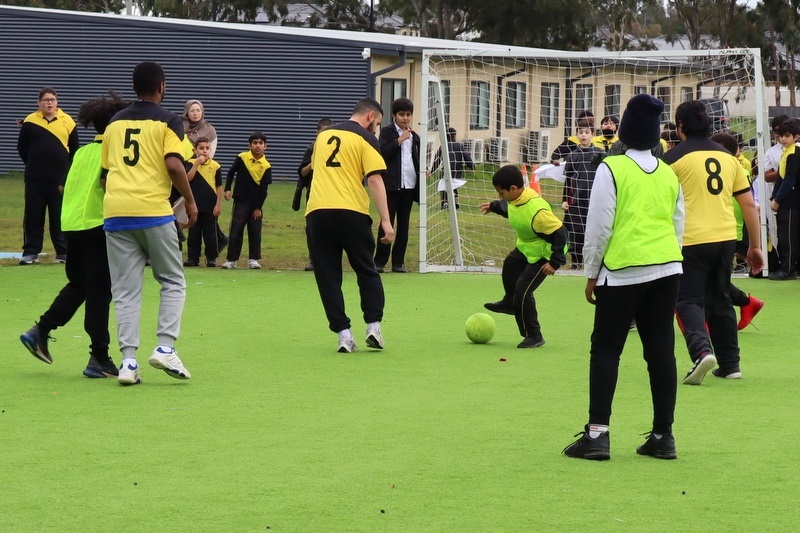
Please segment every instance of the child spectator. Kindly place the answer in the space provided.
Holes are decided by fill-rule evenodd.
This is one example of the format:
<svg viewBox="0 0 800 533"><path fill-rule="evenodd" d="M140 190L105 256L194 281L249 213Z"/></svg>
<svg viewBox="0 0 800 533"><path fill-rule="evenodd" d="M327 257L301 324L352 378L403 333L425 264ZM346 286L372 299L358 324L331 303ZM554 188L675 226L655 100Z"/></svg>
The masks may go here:
<svg viewBox="0 0 800 533"><path fill-rule="evenodd" d="M800 257L798 250L800 243L800 199L800 184L798 180L800 172L800 151L797 144L800 139L800 120L792 118L782 123L778 128L779 137L783 150L778 167L778 173L771 199L771 209L776 215L776 223L778 235L778 252L782 270L775 272L770 272L768 277L772 280L793 280L797 278L798 261Z"/></svg>
<svg viewBox="0 0 800 533"><path fill-rule="evenodd" d="M484 304L491 311L507 313L512 307L520 333L524 338L517 348L537 348L546 343L542 335L533 293L548 275L553 275L557 269L566 262L565 255L567 234L561 222L553 213L549 204L535 190L525 187L521 170L513 165L507 165L498 170L492 178L492 183L501 199L479 205L480 212L487 215L490 211L507 218L517 234L516 248L509 253L503 262L502 279L506 294L514 294L512 303L505 298L499 302Z"/></svg>
<svg viewBox="0 0 800 533"><path fill-rule="evenodd" d="M569 136L557 147L551 155L551 163L555 165L559 165L561 160L565 158L579 143L577 136ZM586 119L586 120L594 131L594 116L592 112L588 110L583 110L578 115L577 120Z"/></svg>
<svg viewBox="0 0 800 533"><path fill-rule="evenodd" d="M576 134L580 144L565 158L565 181L562 205L564 212L564 220L569 236L569 249L571 261L571 268L581 268L583 261L583 249L590 194L596 170L606 152L602 149L597 147L593 142L593 130L590 122L586 119L579 119Z"/></svg>
<svg viewBox="0 0 800 533"><path fill-rule="evenodd" d="M610 149L618 140L617 133L619 122L619 117L613 116L604 116L601 121L601 135L594 137L591 141L593 145L601 149L606 153L608 153Z"/></svg>
<svg viewBox="0 0 800 533"><path fill-rule="evenodd" d="M452 183L454 194L455 206L457 210L460 207L458 203L458 188L466 183L464 176L464 170L475 170L475 165L470 154L459 141L457 143L457 132L455 128L449 127L446 132L447 146L450 163ZM438 188L441 190L441 209L445 211L448 207L448 202L447 193L444 182L444 178L441 178ZM431 168L430 173L435 173L442 164L442 151L440 146L435 155Z"/></svg>
<svg viewBox="0 0 800 533"><path fill-rule="evenodd" d="M217 219L220 213L222 196L221 169L220 165L210 157L211 143L207 137L198 137L195 142L194 152L196 157L187 161L186 165L188 178L198 209L198 220L189 230L187 243L188 253L187 261L183 264L190 267L199 266L199 260L201 249L201 240L205 245L206 267L215 267L218 254L217 227Z"/></svg>
<svg viewBox="0 0 800 533"><path fill-rule="evenodd" d="M91 378L118 376L118 371L108 353L110 340L108 328L110 303L112 298L105 234L103 227L103 189L100 181L103 134L110 120L116 113L130 105L114 92L86 102L79 109L78 122L85 127L93 125L98 134L92 142L76 151L65 182L61 215L61 227L66 237L69 254L65 269L68 282L36 325L20 336L21 342L34 356L48 364L53 363L48 348L48 338L51 331L68 323L81 305L85 303L84 328L90 339L90 356L83 374Z"/></svg>
<svg viewBox="0 0 800 533"><path fill-rule="evenodd" d="M243 245L244 229L247 226L249 249L248 269L260 269L262 220L263 214L262 209L268 193L268 186L272 181L271 165L263 155L267 147L265 135L258 130L249 136L249 150L239 154L228 172L225 187L225 198L227 202L233 197L234 203L229 234L229 243L227 259L221 267L225 269L235 269ZM231 190L233 179L236 178L236 185L232 195Z"/></svg>

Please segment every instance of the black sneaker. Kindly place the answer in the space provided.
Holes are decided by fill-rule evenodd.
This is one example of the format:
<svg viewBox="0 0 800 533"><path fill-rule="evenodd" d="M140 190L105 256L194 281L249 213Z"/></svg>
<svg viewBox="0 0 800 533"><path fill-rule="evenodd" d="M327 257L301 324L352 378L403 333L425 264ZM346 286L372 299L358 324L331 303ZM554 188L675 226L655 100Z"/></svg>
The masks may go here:
<svg viewBox="0 0 800 533"><path fill-rule="evenodd" d="M710 353L705 353L698 357L690 371L686 375L682 382L684 385L701 385L705 376L717 363L716 357Z"/></svg>
<svg viewBox="0 0 800 533"><path fill-rule="evenodd" d="M677 458L674 436L670 433L666 433L659 439L654 436L652 432L643 434L648 436L647 440L636 449L637 454L649 456L660 459L672 460Z"/></svg>
<svg viewBox="0 0 800 533"><path fill-rule="evenodd" d="M380 273L384 273L384 267L376 264L375 267L376 272Z"/></svg>
<svg viewBox="0 0 800 533"><path fill-rule="evenodd" d="M407 271L404 265L400 264L401 265L393 265L391 271L394 273L407 273Z"/></svg>
<svg viewBox="0 0 800 533"><path fill-rule="evenodd" d="M580 438L565 448L562 453L569 457L578 458L582 458L590 460L610 460L610 439L609 432L600 433L597 438L592 439L589 435L587 426L584 431L577 434L574 436L580 436Z"/></svg>
<svg viewBox="0 0 800 533"><path fill-rule="evenodd" d="M183 266L186 267L198 267L199 265L199 261L195 260L186 260L188 261L184 261Z"/></svg>
<svg viewBox="0 0 800 533"><path fill-rule="evenodd" d="M536 337L525 337L522 342L517 345L517 348L537 348L542 346L546 343L542 336Z"/></svg>
<svg viewBox="0 0 800 533"><path fill-rule="evenodd" d="M308 272L314 270L314 267L312 262L310 262L304 267L304 271Z"/></svg>
<svg viewBox="0 0 800 533"><path fill-rule="evenodd" d="M83 375L89 378L97 378L118 377L118 370L109 356L102 363L96 359L93 355L90 355L87 365L83 372Z"/></svg>
<svg viewBox="0 0 800 533"><path fill-rule="evenodd" d="M211 268L216 268L217 266L217 264L216 260L207 260L206 263L206 267Z"/></svg>
<svg viewBox="0 0 800 533"><path fill-rule="evenodd" d="M22 343L34 357L48 364L52 364L53 361L48 349L48 339L56 340L48 335L42 335L38 324L36 324L25 333L19 336Z"/></svg>
<svg viewBox="0 0 800 533"><path fill-rule="evenodd" d="M736 368L729 369L717 368L712 371L712 375L719 378L732 379L741 379L742 376L740 368L736 367Z"/></svg>
<svg viewBox="0 0 800 533"><path fill-rule="evenodd" d="M797 278L796 273L791 273L783 271L776 272L770 272L767 279L780 281L787 280L796 280Z"/></svg>
<svg viewBox="0 0 800 533"><path fill-rule="evenodd" d="M488 310L498 313L513 315L515 314L513 305L501 300L502 301L486 303L485 302L484 307Z"/></svg>

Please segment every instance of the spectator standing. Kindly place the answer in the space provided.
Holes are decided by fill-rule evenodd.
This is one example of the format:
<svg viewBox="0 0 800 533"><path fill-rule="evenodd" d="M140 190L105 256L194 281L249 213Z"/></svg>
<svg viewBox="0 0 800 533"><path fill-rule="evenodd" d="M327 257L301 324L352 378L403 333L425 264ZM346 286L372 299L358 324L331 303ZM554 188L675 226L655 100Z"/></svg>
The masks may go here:
<svg viewBox="0 0 800 533"><path fill-rule="evenodd" d="M457 141L457 132L455 128L449 127L446 132L447 147L451 170L452 185L454 192L455 208L459 209L458 198L458 188L467 182L464 177L465 170L475 170L475 165L469 152L464 148L463 144ZM442 177L439 187L441 191L441 202L440 207L443 211L448 208L448 203L447 192ZM435 155L431 168L430 173L436 172L442 164L442 152L440 146Z"/></svg>

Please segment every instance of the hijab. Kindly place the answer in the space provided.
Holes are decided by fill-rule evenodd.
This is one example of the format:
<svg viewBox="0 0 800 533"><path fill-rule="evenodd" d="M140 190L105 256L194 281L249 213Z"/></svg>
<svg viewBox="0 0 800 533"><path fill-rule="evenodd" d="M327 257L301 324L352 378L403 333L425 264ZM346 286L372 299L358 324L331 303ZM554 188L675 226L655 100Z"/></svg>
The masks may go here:
<svg viewBox="0 0 800 533"><path fill-rule="evenodd" d="M191 99L185 103L183 115L182 117L185 133L194 146L198 137L207 137L213 146L217 138L217 134L215 128L205 120L205 114L203 104L199 100ZM188 112L190 107L195 104L199 105L202 115L201 120L193 123L188 120Z"/></svg>

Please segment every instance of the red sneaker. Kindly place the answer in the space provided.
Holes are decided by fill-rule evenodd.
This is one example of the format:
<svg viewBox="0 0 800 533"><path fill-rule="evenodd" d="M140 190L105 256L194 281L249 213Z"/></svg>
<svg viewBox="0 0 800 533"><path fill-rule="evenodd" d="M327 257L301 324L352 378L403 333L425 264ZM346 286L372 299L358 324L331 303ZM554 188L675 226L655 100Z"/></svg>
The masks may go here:
<svg viewBox="0 0 800 533"><path fill-rule="evenodd" d="M751 296L749 296L749 302L745 305L741 307L740 319L738 323L737 329L742 330L747 327L764 306L765 302Z"/></svg>

